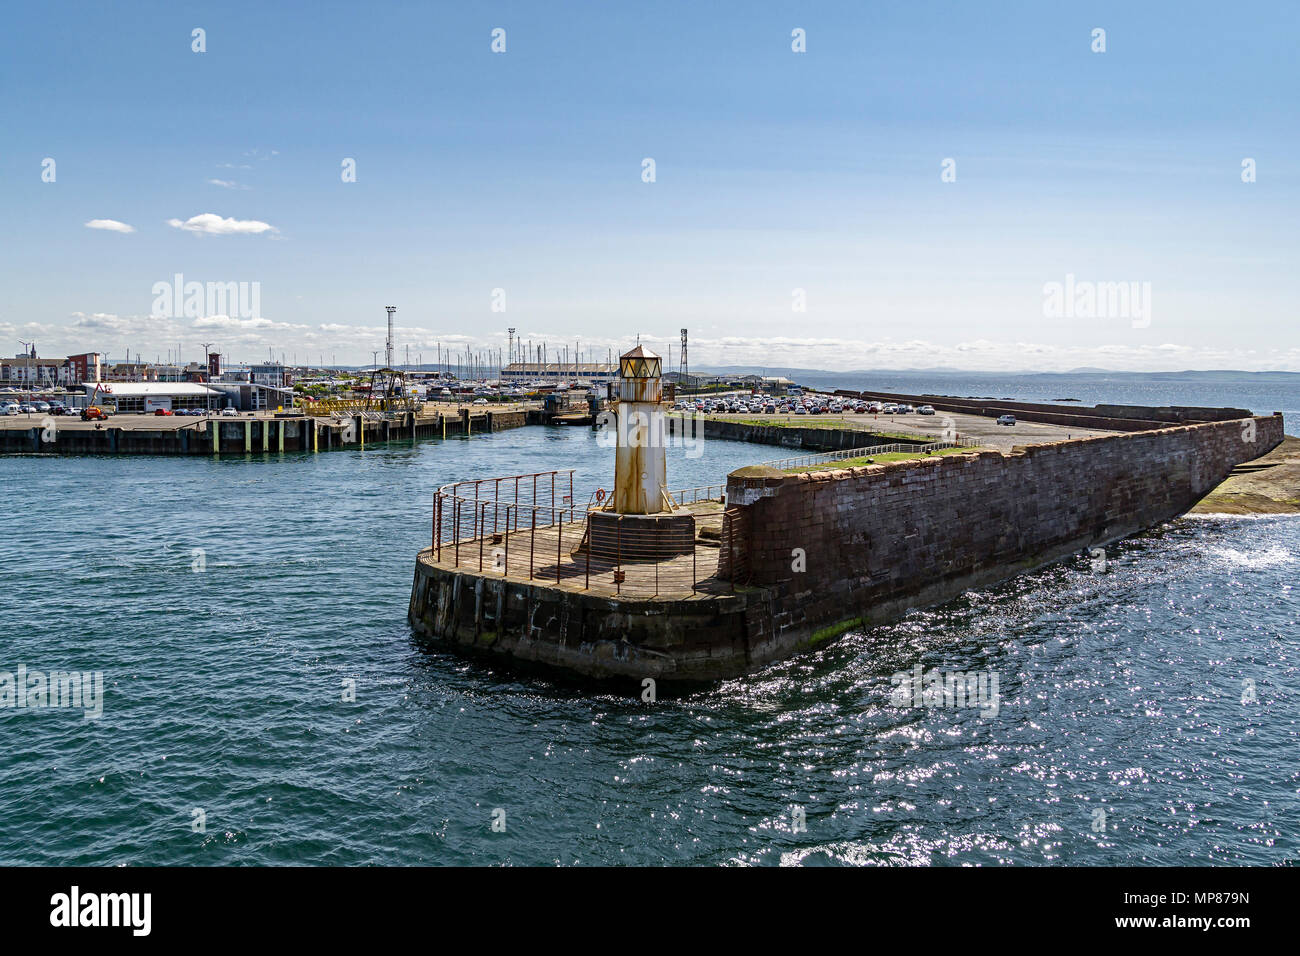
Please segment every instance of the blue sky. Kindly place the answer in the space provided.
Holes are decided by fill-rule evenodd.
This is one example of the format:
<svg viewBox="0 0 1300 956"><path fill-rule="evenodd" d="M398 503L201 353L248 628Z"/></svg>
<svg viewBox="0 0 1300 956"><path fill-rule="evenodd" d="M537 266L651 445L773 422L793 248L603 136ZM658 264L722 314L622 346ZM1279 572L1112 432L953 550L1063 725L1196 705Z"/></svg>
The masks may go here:
<svg viewBox="0 0 1300 956"><path fill-rule="evenodd" d="M1078 367L1300 369L1296 318L1300 157L1295 50L1300 4L1068 3L525 3L385 4L57 4L14 7L0 45L0 206L7 242L0 268L0 353L34 338L43 356L90 349L198 358L198 342L214 342L230 357L366 362L383 343L384 305L398 305L398 350L504 346L508 325L525 338L604 352L637 338L662 347L689 326L693 364L1041 369ZM260 282L260 315L153 316L153 286L179 272L190 282ZM1044 283L1149 282L1148 319L1047 315ZM791 52L792 29L806 30L807 53ZM227 234L205 234L202 215L223 221ZM356 159L356 183L340 180L343 159ZM191 51L193 28L206 30L206 53ZM1256 160L1257 182L1240 180L1245 157ZM506 53L489 48L496 27L506 29ZM1091 51L1096 27L1106 30L1106 52ZM955 160L956 182L940 180L944 159ZM44 158L55 159L55 182L41 181ZM655 182L641 181L644 158L655 159ZM493 289L505 289L505 313L492 311ZM133 231L86 227L98 219Z"/></svg>

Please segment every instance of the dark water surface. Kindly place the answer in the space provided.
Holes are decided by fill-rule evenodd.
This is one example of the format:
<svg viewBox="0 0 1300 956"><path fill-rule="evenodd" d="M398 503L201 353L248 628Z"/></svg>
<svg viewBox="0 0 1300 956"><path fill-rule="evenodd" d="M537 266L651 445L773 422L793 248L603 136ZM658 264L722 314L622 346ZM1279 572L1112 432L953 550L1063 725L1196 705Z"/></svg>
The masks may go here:
<svg viewBox="0 0 1300 956"><path fill-rule="evenodd" d="M586 429L526 429L473 438L306 456L195 458L0 458L5 518L0 539L0 668L103 670L107 687L102 718L87 721L78 710L0 710L0 864L435 864L760 863L937 864L1296 863L1300 819L1300 695L1296 576L1300 523L1290 518L1186 518L1112 548L1103 571L1084 558L1054 566L710 690L647 705L634 687L600 693L509 673L416 645L405 621L415 551L429 541L432 491L452 479L575 466L580 494L610 480L613 456ZM917 666L998 675L998 716L972 709L891 707L891 675ZM729 469L780 454L768 447L709 441L701 459L670 458L672 488L720 481ZM506 832L491 832L493 809L506 810ZM341 700L344 680L356 680L356 703ZM193 572L194 548L203 549L207 570ZM206 813L206 833L193 832L196 809Z"/></svg>

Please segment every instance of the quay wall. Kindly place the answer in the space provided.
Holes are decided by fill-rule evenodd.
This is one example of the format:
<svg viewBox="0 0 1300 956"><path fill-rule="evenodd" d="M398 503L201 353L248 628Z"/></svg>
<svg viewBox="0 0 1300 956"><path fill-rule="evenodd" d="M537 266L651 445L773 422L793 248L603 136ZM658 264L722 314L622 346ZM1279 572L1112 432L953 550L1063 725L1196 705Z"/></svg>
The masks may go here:
<svg viewBox="0 0 1300 956"><path fill-rule="evenodd" d="M508 578L497 572L438 565L428 548L417 557L408 617L416 634L470 652L602 680L644 679L687 682L734 678L857 629L896 620L914 608L943 603L974 587L982 587L1160 524L1187 511L1241 463L1266 454L1284 437L1281 415L1016 447L1011 453L984 451L848 469L790 474L759 465L729 475L717 581L699 593L639 599L614 598L551 582Z"/></svg>
<svg viewBox="0 0 1300 956"><path fill-rule="evenodd" d="M761 609L759 592L722 595L683 595L679 598L619 599L554 586L543 582L505 578L501 574L438 566L425 551L417 561L407 618L416 634L476 654L509 659L512 664L543 667L596 679L656 679L681 682L716 680L748 672L756 665L749 653L750 618Z"/></svg>
<svg viewBox="0 0 1300 956"><path fill-rule="evenodd" d="M764 589L769 613L756 619L764 629L748 636L753 660L782 656L790 646L808 646L848 630L895 620L914 608L946 602L969 588L987 586L1087 549L1099 547L1183 514L1225 479L1235 466L1263 455L1283 441L1283 417L1277 415L1017 447L1009 454L987 451L840 470L790 475L764 468L742 469L729 476L727 502L733 511L734 541L722 554L720 575ZM795 563L800 551L806 564Z"/></svg>
<svg viewBox="0 0 1300 956"><path fill-rule="evenodd" d="M836 429L790 426L769 426L717 419L703 419L703 434L706 439L720 439L780 446L817 451L836 451L895 442L897 438L878 435L870 431L850 429ZM680 422L680 419L670 418L670 422Z"/></svg>
<svg viewBox="0 0 1300 956"><path fill-rule="evenodd" d="M361 415L333 418L301 416L266 418L232 418L216 417L175 427L151 427L143 423L118 424L113 417L95 427L79 423L77 427L59 427L59 419L50 417L51 428L41 419L33 419L30 427L0 426L0 453L190 455L328 451L370 444L437 438L447 435L469 435L525 426L528 420L524 411L490 411L475 413L463 408L459 415L411 416L390 420L365 420Z"/></svg>
<svg viewBox="0 0 1300 956"><path fill-rule="evenodd" d="M1169 406L1155 407L1126 405L1068 406L1057 404L1031 403L993 399L966 399L944 396L913 395L870 391L841 390L835 390L835 395L870 401L904 402L915 405L928 404L937 410L995 418L1009 413L1023 420L1074 427L1116 431L1142 431L1174 424L1235 420L1250 417L1250 410L1243 409Z"/></svg>

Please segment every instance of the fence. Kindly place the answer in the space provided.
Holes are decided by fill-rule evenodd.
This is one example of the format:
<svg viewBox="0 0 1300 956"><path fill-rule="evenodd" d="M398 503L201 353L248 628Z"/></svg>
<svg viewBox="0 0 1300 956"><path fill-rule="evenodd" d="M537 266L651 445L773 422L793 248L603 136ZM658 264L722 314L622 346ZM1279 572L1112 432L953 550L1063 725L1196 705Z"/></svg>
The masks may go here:
<svg viewBox="0 0 1300 956"><path fill-rule="evenodd" d="M961 447L978 447L977 443L960 440L956 441L943 441L923 444L903 443L883 444L767 461L763 465L782 470L792 470L825 463L895 453L923 454L943 449Z"/></svg>
<svg viewBox="0 0 1300 956"><path fill-rule="evenodd" d="M620 516L599 508L605 496L593 491L581 505L575 496L573 469L456 482L439 488L434 499L432 558L439 564L610 593L622 596L651 596L731 589L730 583L717 581L718 553L722 527L722 510L703 506L722 499L726 486L712 485L667 492L677 507L695 506L689 516L675 512L654 516Z"/></svg>

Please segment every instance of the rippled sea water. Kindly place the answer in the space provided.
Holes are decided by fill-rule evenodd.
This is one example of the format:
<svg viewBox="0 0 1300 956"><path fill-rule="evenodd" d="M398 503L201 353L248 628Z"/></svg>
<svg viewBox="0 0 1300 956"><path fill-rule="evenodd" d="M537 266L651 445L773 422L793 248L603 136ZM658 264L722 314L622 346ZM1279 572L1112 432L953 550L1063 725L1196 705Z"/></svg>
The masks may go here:
<svg viewBox="0 0 1300 956"><path fill-rule="evenodd" d="M599 691L517 674L418 645L405 621L415 552L429 540L432 493L439 483L462 478L574 466L581 491L609 481L612 455L585 430L534 429L329 454L206 458L0 458L0 478L8 492L0 548L0 668L103 670L108 688L101 720L85 720L77 710L0 711L0 864L944 864L1297 863L1300 801L1297 560L1300 520L1285 518L1184 518L1109 549L1104 570L1085 557L1044 569L708 690L642 703L639 685ZM891 706L891 675L917 666L998 675L999 711ZM673 488L719 481L730 469L781 453L762 446L710 441L698 460L675 452L668 467ZM505 809L506 832L490 830L496 808ZM356 680L356 703L341 700L345 680ZM207 570L191 570L199 548ZM191 826L201 808L207 832Z"/></svg>

